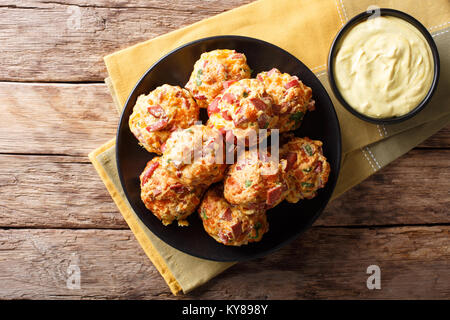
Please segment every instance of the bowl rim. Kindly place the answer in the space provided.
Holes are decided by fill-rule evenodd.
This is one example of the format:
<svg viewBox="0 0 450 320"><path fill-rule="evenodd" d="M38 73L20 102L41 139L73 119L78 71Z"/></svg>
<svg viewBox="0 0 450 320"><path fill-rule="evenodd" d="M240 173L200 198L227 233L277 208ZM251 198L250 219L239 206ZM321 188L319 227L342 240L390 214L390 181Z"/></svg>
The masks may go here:
<svg viewBox="0 0 450 320"><path fill-rule="evenodd" d="M220 262L239 262L252 260L266 256L276 251L290 243L310 228L313 224L320 216L330 201L338 180L341 169L342 161L342 137L339 119L330 95L314 72L309 68L300 60L288 51L278 46L263 40L251 37L229 34L231 35L221 35L202 38L186 43L172 50L165 54L154 63L144 72L131 91L124 105L118 122L115 146L116 165L120 182L126 198L130 205L144 225L146 225L139 215L135 204L128 200L131 198L126 188L119 157L120 129L124 120L126 109L134 92L140 84L155 67L168 56L191 45L205 41L219 39L237 39L258 42L272 47L290 56L310 71L316 79L318 85L326 95L326 98L331 106L331 113L337 124L337 132L336 132L338 143L336 147L337 151L336 166L337 170L334 170L335 177L334 181L330 184L330 194L327 200L322 203L314 215L294 233L290 237L267 250L258 253L254 253L238 260L222 259L214 259L183 250L167 242L156 233L149 228L152 233L165 243L174 248L184 253L203 259Z"/></svg>
<svg viewBox="0 0 450 320"><path fill-rule="evenodd" d="M402 122L411 118L424 109L431 99L437 87L440 74L440 60L438 50L432 36L422 23L410 15L402 11L389 8L377 8L362 12L356 15L343 25L336 35L330 47L328 58L328 77L330 85L334 94L338 100L344 107L348 111L360 119L375 124L392 124ZM368 116L359 112L348 103L341 94L336 84L334 69L334 59L341 40L351 28L370 17L379 10L381 16L393 16L405 20L421 32L425 38L430 48L434 62L434 73L432 83L426 95L418 105L410 111L402 116L385 118L376 118Z"/></svg>

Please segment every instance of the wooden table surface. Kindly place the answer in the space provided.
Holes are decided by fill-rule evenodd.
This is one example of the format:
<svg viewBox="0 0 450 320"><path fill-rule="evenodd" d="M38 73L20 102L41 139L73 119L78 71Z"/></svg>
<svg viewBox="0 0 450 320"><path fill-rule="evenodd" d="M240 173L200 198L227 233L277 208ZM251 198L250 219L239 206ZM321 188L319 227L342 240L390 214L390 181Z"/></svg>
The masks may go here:
<svg viewBox="0 0 450 320"><path fill-rule="evenodd" d="M160 299L222 299L385 298L450 298L450 236L449 193L450 125L328 206L322 216L309 231L286 247L267 257L236 265L190 294L174 297L129 230L87 157L88 153L114 136L118 119L112 100L102 80L107 76L102 57L107 54L251 1L247 0L172 1L154 0L123 1L97 0L22 1L0 0L0 98L1 114L0 139L0 299L60 299L137 298ZM368 290L366 269L369 265L378 265L381 269L381 290ZM68 267L75 260L81 271L81 289L67 288ZM81 14L80 26L73 20L74 14Z"/></svg>

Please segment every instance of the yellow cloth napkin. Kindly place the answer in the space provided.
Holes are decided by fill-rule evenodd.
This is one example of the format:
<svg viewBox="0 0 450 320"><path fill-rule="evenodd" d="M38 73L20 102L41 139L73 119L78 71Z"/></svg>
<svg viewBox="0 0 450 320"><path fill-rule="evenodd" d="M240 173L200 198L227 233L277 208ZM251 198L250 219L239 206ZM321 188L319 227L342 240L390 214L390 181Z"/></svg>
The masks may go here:
<svg viewBox="0 0 450 320"><path fill-rule="evenodd" d="M338 196L412 148L447 124L450 120L449 109L449 95L446 91L450 84L449 37L450 4L447 0L421 1L379 1L376 5L402 10L412 15L422 22L433 34L441 55L441 78L439 88L429 106L418 116L404 123L390 126L379 126L366 123L349 114L335 99L329 87L326 71L326 57L333 37L346 20L358 13L367 9L372 1L338 0L318 0L314 1L292 0L260 0L151 40L117 52L105 57L105 61L109 75L107 82L117 107L120 112L133 87L145 71L164 54L189 41L213 35L234 34L250 36L271 42L289 51L301 60L314 71L327 89L334 103L340 121L343 139L343 164L339 180L333 198ZM114 139L89 154L90 158L122 214L144 250L168 284L173 293L187 292L204 283L233 264L214 262L193 257L183 253L169 246L160 240L140 222L128 203L118 180L115 158Z"/></svg>

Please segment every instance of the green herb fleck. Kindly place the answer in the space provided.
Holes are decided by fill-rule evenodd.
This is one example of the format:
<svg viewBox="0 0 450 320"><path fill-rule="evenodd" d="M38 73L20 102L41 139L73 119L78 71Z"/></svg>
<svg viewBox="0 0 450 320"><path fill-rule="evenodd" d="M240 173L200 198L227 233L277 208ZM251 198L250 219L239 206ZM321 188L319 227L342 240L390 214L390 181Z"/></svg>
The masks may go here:
<svg viewBox="0 0 450 320"><path fill-rule="evenodd" d="M254 237L249 237L252 239L257 239L259 236L259 230L262 226L260 222L257 222L254 227L256 233Z"/></svg>
<svg viewBox="0 0 450 320"><path fill-rule="evenodd" d="M245 183L245 187L247 188L251 186L252 185L252 181L250 180L246 180Z"/></svg>
<svg viewBox="0 0 450 320"><path fill-rule="evenodd" d="M202 69L199 69L197 73L196 83L198 87L199 86L203 84L202 83L201 77L203 73Z"/></svg>
<svg viewBox="0 0 450 320"><path fill-rule="evenodd" d="M201 212L202 218L206 220L207 218L208 220L208 216L206 215L206 211L203 207L201 210Z"/></svg>
<svg viewBox="0 0 450 320"><path fill-rule="evenodd" d="M251 72L252 74L254 70L253 69L249 69L251 75Z"/></svg>
<svg viewBox="0 0 450 320"><path fill-rule="evenodd" d="M304 113L300 111L299 111L295 113L290 116L289 118L291 121L295 121L296 125L299 125L302 120L304 116Z"/></svg>
<svg viewBox="0 0 450 320"><path fill-rule="evenodd" d="M310 145L308 144L307 144L303 146L303 148L309 156L312 156L313 155L313 151Z"/></svg>
<svg viewBox="0 0 450 320"><path fill-rule="evenodd" d="M311 172L312 168L310 167L308 168L303 169L303 171L309 173L307 172Z"/></svg>
<svg viewBox="0 0 450 320"><path fill-rule="evenodd" d="M192 129L188 128L190 129L186 129L186 132L191 133L193 132Z"/></svg>
<svg viewBox="0 0 450 320"><path fill-rule="evenodd" d="M247 93L249 92L244 91L243 93L243 97L246 98L247 98L249 94Z"/></svg>
<svg viewBox="0 0 450 320"><path fill-rule="evenodd" d="M169 165L172 160L172 159L169 158L169 159L166 160Z"/></svg>
<svg viewBox="0 0 450 320"><path fill-rule="evenodd" d="M314 186L314 184L313 183L303 182L301 184L302 187L307 188L313 188Z"/></svg>

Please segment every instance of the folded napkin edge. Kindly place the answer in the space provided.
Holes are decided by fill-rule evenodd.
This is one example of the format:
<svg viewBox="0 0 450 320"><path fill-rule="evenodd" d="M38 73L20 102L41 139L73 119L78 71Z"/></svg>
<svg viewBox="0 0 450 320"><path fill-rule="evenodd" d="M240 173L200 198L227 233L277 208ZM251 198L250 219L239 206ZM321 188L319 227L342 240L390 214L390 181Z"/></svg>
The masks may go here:
<svg viewBox="0 0 450 320"><path fill-rule="evenodd" d="M105 185L110 195L127 223L133 234L136 238L146 254L163 278L174 295L178 295L183 290L178 282L159 253L154 247L150 240L143 236L138 236L143 234L142 230L139 229L139 226L131 224L125 216L126 216L123 212L128 212L129 210L119 195L118 191L97 159L97 156L113 146L115 143L116 139L114 138L87 154L89 159L93 165L101 179ZM132 216L131 213L127 216Z"/></svg>

